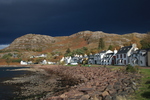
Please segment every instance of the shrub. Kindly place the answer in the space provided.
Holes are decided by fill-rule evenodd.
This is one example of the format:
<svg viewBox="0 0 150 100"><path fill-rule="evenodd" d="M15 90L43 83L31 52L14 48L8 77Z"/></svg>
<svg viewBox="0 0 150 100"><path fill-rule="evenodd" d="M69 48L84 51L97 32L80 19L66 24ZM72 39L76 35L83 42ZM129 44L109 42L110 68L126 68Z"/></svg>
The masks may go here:
<svg viewBox="0 0 150 100"><path fill-rule="evenodd" d="M12 59L12 62L15 62L20 63L22 59Z"/></svg>
<svg viewBox="0 0 150 100"><path fill-rule="evenodd" d="M129 64L128 64L126 68L127 73L128 72L130 72L134 73L139 71L139 66L133 66Z"/></svg>

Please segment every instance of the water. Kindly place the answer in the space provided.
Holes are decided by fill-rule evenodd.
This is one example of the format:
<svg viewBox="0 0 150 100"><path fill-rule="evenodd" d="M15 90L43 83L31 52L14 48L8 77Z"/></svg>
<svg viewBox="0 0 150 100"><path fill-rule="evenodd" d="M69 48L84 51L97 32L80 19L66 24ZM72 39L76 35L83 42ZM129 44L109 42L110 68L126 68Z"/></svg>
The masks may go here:
<svg viewBox="0 0 150 100"><path fill-rule="evenodd" d="M5 84L1 83L4 81L12 79L14 77L21 76L19 75L24 75L24 74L28 72L26 71L12 71L15 69L28 68L30 67L0 67L0 100L13 100L13 98L17 95L13 93L16 91L18 91L18 89L15 85Z"/></svg>

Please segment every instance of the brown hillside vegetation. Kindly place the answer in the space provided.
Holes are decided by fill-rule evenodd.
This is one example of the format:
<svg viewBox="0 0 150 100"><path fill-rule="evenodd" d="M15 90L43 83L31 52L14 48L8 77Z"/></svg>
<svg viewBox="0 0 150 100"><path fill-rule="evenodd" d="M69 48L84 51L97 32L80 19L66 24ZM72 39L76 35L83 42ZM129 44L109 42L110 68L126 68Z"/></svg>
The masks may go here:
<svg viewBox="0 0 150 100"><path fill-rule="evenodd" d="M109 45L113 45L115 49L121 45L129 45L134 42L138 44L138 47L141 47L139 43L139 41L145 37L146 35L147 34L134 33L126 34L122 35L105 33L101 31L94 31L96 32L88 31L82 31L77 33L76 33L72 35L68 36L53 37L45 35L33 34L28 34L20 37L16 39L11 43L9 47L8 47L3 50L31 50L37 52L60 52L64 53L67 49L68 48L72 49L70 50L78 49L83 47L87 47L89 49L97 48L98 46L99 38L103 38L105 43L105 49L107 49Z"/></svg>

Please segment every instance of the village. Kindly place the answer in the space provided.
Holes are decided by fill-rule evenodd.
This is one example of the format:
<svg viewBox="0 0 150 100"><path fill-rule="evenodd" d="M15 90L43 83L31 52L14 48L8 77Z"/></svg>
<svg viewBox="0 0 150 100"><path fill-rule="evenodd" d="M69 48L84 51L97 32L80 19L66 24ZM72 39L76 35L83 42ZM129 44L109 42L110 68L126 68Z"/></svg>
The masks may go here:
<svg viewBox="0 0 150 100"><path fill-rule="evenodd" d="M59 62L59 63L63 63L65 65L69 65L88 64L90 66L91 64L104 65L121 65L125 66L129 64L133 66L137 66L136 65L143 67L141 66L150 66L150 49L138 49L135 43L130 46L126 46L122 47L118 50L115 49L114 51L110 50L102 51L98 53L94 54L91 53L90 55L85 54L83 55L79 55L77 54L72 57L70 56L66 57L62 57ZM49 64L58 64L58 62L50 62L45 59L40 63L44 65ZM23 65L32 64L32 61L27 61L29 62L23 61L21 61L20 64ZM43 57L43 58L47 56L48 55L42 54L39 56L35 56L38 57Z"/></svg>

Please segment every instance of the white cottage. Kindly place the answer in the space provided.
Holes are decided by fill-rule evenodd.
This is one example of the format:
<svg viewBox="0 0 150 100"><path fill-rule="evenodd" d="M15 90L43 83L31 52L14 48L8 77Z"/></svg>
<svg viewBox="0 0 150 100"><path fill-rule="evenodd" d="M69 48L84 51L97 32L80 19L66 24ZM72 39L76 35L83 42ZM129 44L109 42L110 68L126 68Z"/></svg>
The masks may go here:
<svg viewBox="0 0 150 100"><path fill-rule="evenodd" d="M137 50L133 52L132 53L129 57L129 63L133 66L137 65L142 66L148 66L148 57L147 53L148 55L148 50Z"/></svg>
<svg viewBox="0 0 150 100"><path fill-rule="evenodd" d="M21 61L20 64L22 65L26 65L29 64L25 61Z"/></svg>
<svg viewBox="0 0 150 100"><path fill-rule="evenodd" d="M136 47L136 44L132 44L132 46L127 46L123 47L120 49L119 50L117 54L116 55L116 65L126 65L130 63L129 58L129 57L132 53L133 52L139 49Z"/></svg>
<svg viewBox="0 0 150 100"><path fill-rule="evenodd" d="M94 57L94 55L90 54L88 58L88 64L95 64Z"/></svg>
<svg viewBox="0 0 150 100"><path fill-rule="evenodd" d="M139 54L138 55L139 59L138 64L140 66L147 66L147 50L140 50Z"/></svg>

